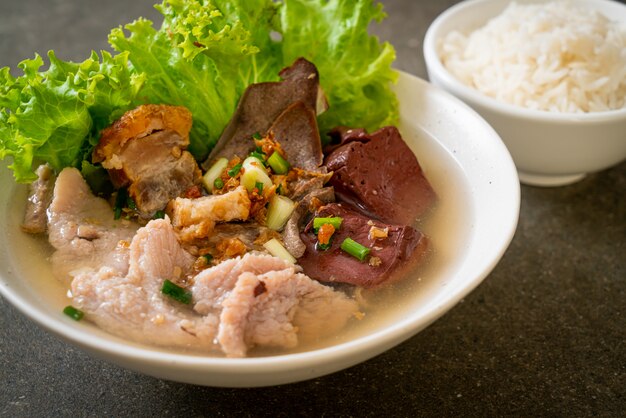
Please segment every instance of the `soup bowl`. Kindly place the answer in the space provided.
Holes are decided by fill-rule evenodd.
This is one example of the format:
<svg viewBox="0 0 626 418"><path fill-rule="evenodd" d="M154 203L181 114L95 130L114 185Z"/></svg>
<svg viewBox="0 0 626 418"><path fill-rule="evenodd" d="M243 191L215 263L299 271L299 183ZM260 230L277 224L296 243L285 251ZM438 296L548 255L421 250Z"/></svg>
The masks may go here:
<svg viewBox="0 0 626 418"><path fill-rule="evenodd" d="M228 387L247 387L273 385L305 380L337 371L368 359L415 335L449 310L481 282L499 261L512 239L517 224L520 199L519 181L510 155L494 130L476 113L460 101L420 79L401 72L396 89L400 103L401 116L400 129L408 145L415 153L438 195L438 203L425 226L433 245L432 262L421 271L413 273L400 284L402 292L388 291L391 299L378 309L379 313L334 338L293 352L261 354L247 358L224 358L211 353L186 352L130 342L102 331L88 321L77 322L60 313L67 302L64 287L52 277L46 257L51 251L45 239L25 235L19 228L26 198L26 186L15 184L5 162L0 168L0 294L41 327L94 356L130 369L156 377L195 384Z"/></svg>
<svg viewBox="0 0 626 418"><path fill-rule="evenodd" d="M535 110L502 102L486 95L464 84L448 71L440 59L439 44L448 33L455 31L467 34L485 25L488 20L500 14L512 2L505 0L470 0L459 3L444 12L430 25L424 40L423 49L429 80L435 85L451 93L472 107L497 131L509 150L517 167L522 183L539 186L561 186L581 180L586 174L608 168L626 159L626 108L601 112L569 113ZM626 23L626 6L617 2L608 0L572 0L570 4L597 10L614 20ZM548 1L536 0L529 3L540 3Z"/></svg>

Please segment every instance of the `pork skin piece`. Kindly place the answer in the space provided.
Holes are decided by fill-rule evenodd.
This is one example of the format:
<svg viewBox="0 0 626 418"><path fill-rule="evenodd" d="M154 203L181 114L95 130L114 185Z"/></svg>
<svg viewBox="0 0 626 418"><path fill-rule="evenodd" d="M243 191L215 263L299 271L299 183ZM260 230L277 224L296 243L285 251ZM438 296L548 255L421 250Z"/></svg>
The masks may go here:
<svg viewBox="0 0 626 418"><path fill-rule="evenodd" d="M189 133L192 123L191 113L185 107L149 104L140 106L126 113L111 126L103 130L98 144L93 153L93 162L100 162L108 171L115 188L128 187L128 193L134 200L139 211L146 215L151 215L158 210L163 209L171 198L175 198L201 180L201 173L195 159L186 149L189 144Z"/></svg>
<svg viewBox="0 0 626 418"><path fill-rule="evenodd" d="M174 281L191 268L195 258L182 249L177 240L176 235L168 219L151 220L146 226L138 230L130 245L129 267L127 274L118 272L105 265L97 270L86 271L76 276L72 282L71 288L74 305L85 312L85 317L103 329L111 333L137 342L171 347L194 348L206 351L219 349L213 342L218 328L218 317L198 315L190 308L162 294L161 288L165 279Z"/></svg>
<svg viewBox="0 0 626 418"><path fill-rule="evenodd" d="M436 196L413 153L403 140L397 128L389 126L370 134L361 129L342 129L334 131L333 136L341 140L341 145L333 150L325 159L325 166L335 173L328 183L334 187L338 199L349 203L359 208L369 215L386 222L411 225L432 206Z"/></svg>
<svg viewBox="0 0 626 418"><path fill-rule="evenodd" d="M204 314L219 313L220 320L217 339L223 351L230 357L242 357L254 346L292 348L302 341L325 337L339 331L358 310L358 304L344 294L319 283L302 274L299 267L278 258L256 253L248 253L242 257L225 261L196 275L193 291L196 311Z"/></svg>
<svg viewBox="0 0 626 418"><path fill-rule="evenodd" d="M138 227L128 221L114 220L114 214L109 204L103 199L94 196L79 171L74 168L64 168L56 179L53 192L53 197L47 212L48 218L48 238L55 251L51 257L53 272L56 277L66 283L80 271L92 269L104 264L120 274L126 274L128 267L128 245Z"/></svg>
<svg viewBox="0 0 626 418"><path fill-rule="evenodd" d="M279 74L283 81L258 83L250 85L245 91L240 99L236 111L207 159L203 164L203 168L208 169L218 159L222 157L230 159L234 156L245 158L254 148L254 143L251 139L255 133L265 135L274 122L288 107L297 102L301 102L304 106L314 110L315 115L325 111L328 105L319 85L319 75L315 66L311 62L299 57L291 66L283 69Z"/></svg>
<svg viewBox="0 0 626 418"><path fill-rule="evenodd" d="M33 234L44 233L47 229L47 210L52 200L54 187L56 176L51 167L47 164L43 164L38 167L36 171L38 178L34 182L29 185L29 192L23 222L21 225L22 231Z"/></svg>
<svg viewBox="0 0 626 418"><path fill-rule="evenodd" d="M317 238L313 231L313 221L309 222L300 236L306 247L305 253L298 261L307 276L324 282L347 283L368 288L390 283L401 278L406 271L421 261L426 254L428 246L428 238L417 230L410 226L387 224L375 221L351 208L347 204L331 203L320 208L314 216L319 217L338 216L344 218L340 227L332 236L331 247L327 250L316 250ZM340 249L341 243L348 237L371 249L370 257L363 262ZM380 239L371 239L370 232L372 226L382 229L388 228L388 237Z"/></svg>
<svg viewBox="0 0 626 418"><path fill-rule="evenodd" d="M239 185L236 189L220 195L211 195L193 199L179 197L171 201L167 210L171 217L172 223L180 232L179 236L183 241L188 241L209 236L217 222L228 222L236 220L244 221L248 219L251 203L246 189Z"/></svg>

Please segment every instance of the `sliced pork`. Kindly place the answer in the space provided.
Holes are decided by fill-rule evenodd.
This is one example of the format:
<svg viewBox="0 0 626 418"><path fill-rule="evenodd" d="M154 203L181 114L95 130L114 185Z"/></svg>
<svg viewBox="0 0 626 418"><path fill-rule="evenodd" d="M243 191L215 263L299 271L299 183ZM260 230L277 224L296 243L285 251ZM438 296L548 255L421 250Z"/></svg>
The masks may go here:
<svg viewBox="0 0 626 418"><path fill-rule="evenodd" d="M114 220L113 210L105 200L94 196L78 170L74 168L65 168L59 175L55 183L52 201L48 210L48 237L51 244L56 250L52 257L53 272L60 279L66 282L81 270L97 268L102 265L107 265L120 274L125 274L128 267L128 246L138 227L128 221Z"/></svg>
<svg viewBox="0 0 626 418"><path fill-rule="evenodd" d="M143 105L126 113L117 121L102 132L99 142L93 153L93 161L102 163L103 167L107 169L113 183L117 188L128 187L129 196L132 197L139 211L145 215L150 216L156 211L164 208L169 200L181 195L201 180L201 173L194 158L186 149L189 144L189 133L192 123L191 113L185 107L161 105Z"/></svg>
<svg viewBox="0 0 626 418"><path fill-rule="evenodd" d="M341 143L325 158L325 166L335 173L329 182L335 189L338 199L348 202L364 211L371 216L386 222L411 225L432 206L436 196L413 153L403 140L397 128L389 126L370 134L361 129L337 129L332 135Z"/></svg>
<svg viewBox="0 0 626 418"><path fill-rule="evenodd" d="M254 148L254 143L251 139L255 133L265 135L277 118L288 108L297 102L301 102L301 106L312 109L314 114L320 113L327 108L327 104L319 85L319 75L315 66L304 58L299 58L291 66L284 69L279 74L283 81L251 84L246 90L239 101L236 111L203 166L206 170L219 158L224 157L230 160L234 155L244 159ZM304 147L314 147L315 145L299 144ZM315 139L311 135L306 138ZM319 143L319 134L316 139ZM307 129L311 130L310 124Z"/></svg>
<svg viewBox="0 0 626 418"><path fill-rule="evenodd" d="M265 255L249 253L240 258L228 260L196 276L193 291L196 311L207 314L220 312L220 322L217 339L224 351L231 357L242 357L253 346L292 348L298 344L300 338L310 339L312 335L319 339L343 328L352 315L358 312L358 304L344 294L322 285L299 272L299 267L280 259ZM231 290L225 296L224 289Z"/></svg>
<svg viewBox="0 0 626 418"><path fill-rule="evenodd" d="M193 305L186 306L163 295L160 290L165 279L180 280L191 270L194 260L178 243L174 230L167 219L152 220L137 232L131 243L128 273L124 274L105 266L97 270L83 271L74 278L71 287L75 305L86 313L86 317L107 331L135 341L172 347L181 347L205 350L220 350L230 357L244 357L250 348L257 346L291 348L298 344L299 337L308 338L315 332L318 336L340 329L358 309L356 302L298 272L299 268L278 258L257 254L251 254L228 260L202 272L192 279Z"/></svg>
<svg viewBox="0 0 626 418"><path fill-rule="evenodd" d="M139 342L174 347L190 347L208 350L217 348L213 341L218 327L218 318L214 316L205 316L197 314L190 308L163 295L160 290L165 279L175 281L190 269L195 259L185 252L178 243L175 232L167 219L152 220L137 232L130 246L129 268L127 273L121 273L106 266L77 275L71 285L74 304L84 312L87 318L94 322L103 329L120 336Z"/></svg>
<svg viewBox="0 0 626 418"><path fill-rule="evenodd" d="M338 216L343 218L340 228L333 234L330 249L322 250L317 248L317 238L312 229L312 220L300 235L306 247L304 255L298 259L298 263L302 266L304 273L313 278L323 282L348 283L368 288L392 282L402 277L404 272L414 266L424 258L428 247L428 240L423 234L410 226L387 224L373 220L344 204L332 203L321 207L315 217L329 217ZM341 249L341 243L348 237L371 249L370 256L362 262Z"/></svg>

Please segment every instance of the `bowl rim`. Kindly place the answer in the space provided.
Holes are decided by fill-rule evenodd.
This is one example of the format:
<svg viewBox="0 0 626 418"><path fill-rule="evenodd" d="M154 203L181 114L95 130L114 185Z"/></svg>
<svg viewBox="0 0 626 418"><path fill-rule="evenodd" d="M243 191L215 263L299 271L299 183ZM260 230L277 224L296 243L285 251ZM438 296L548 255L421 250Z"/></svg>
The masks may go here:
<svg viewBox="0 0 626 418"><path fill-rule="evenodd" d="M409 338L429 325L458 303L487 277L503 256L514 236L519 219L520 201L520 187L513 161L504 144L490 125L476 112L456 97L411 74L399 71L399 82L414 83L423 91L454 103L455 109L461 108L479 123L482 128L491 133L495 153L502 157L498 163L507 168L504 176L507 187L503 188L506 207L511 210L504 219L496 237L497 251L490 252L470 269L478 273L463 282L465 286L447 289L446 298L420 316L409 316L389 326L354 339L325 347L302 352L260 357L230 358L199 354L174 352L164 348L138 344L131 341L119 341L119 337L108 338L105 330L101 336L91 331L84 325L67 318L50 316L44 307L34 306L27 297L11 291L4 275L0 273L0 294L27 317L40 326L75 345L114 363L146 373L145 368L133 364L147 365L157 368L203 374L210 373L226 373L237 376L256 376L258 380L243 384L225 384L201 383L214 386L262 386L306 380L306 378L276 379L278 383L259 383L258 376L270 373L290 372L296 374L306 369L322 369L321 363L328 366L324 372L311 372L309 379L340 370L372 357ZM473 232L468 239L473 243L475 239ZM155 376L162 377L164 373L155 371ZM172 380L189 381L172 378Z"/></svg>
<svg viewBox="0 0 626 418"><path fill-rule="evenodd" d="M427 30L423 44L423 53L430 80L433 74L437 77L456 94L474 103L495 112L519 118L558 123L596 123L609 122L626 118L626 107L605 111L581 113L567 112L560 112L532 109L508 103L491 97L463 83L450 73L441 61L438 52L438 44L443 37L442 28L449 20L455 18L472 9L480 7L486 4L499 4L506 5L513 2L509 0L464 0L442 12L431 24ZM572 0L581 4L602 4L608 7L624 8L626 13L626 5L612 0ZM552 0L535 0L531 3L544 3ZM484 23L495 16L483 17Z"/></svg>

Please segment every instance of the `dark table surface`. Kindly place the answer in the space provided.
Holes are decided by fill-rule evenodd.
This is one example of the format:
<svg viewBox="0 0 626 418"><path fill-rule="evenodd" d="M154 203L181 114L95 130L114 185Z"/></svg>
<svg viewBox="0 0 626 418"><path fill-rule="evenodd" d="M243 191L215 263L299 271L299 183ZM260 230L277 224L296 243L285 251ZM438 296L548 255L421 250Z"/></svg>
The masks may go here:
<svg viewBox="0 0 626 418"><path fill-rule="evenodd" d="M626 400L626 162L616 167L590 176L575 185L558 188L523 187L520 220L516 235L500 264L478 288L441 319L405 343L365 363L322 378L285 386L250 389L225 389L194 386L155 379L94 359L41 330L0 297L0 417L68 416L294 416L447 416L459 414L473 416L625 416ZM156 19L151 0L0 0L0 66L14 66L21 60L54 48L64 59L84 59L90 50L106 48L106 35L111 28L141 15ZM385 0L388 19L373 29L380 37L393 43L398 52L397 68L427 78L420 45L430 21L456 1L419 1Z"/></svg>

